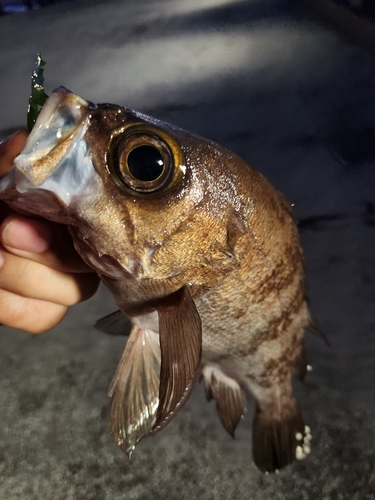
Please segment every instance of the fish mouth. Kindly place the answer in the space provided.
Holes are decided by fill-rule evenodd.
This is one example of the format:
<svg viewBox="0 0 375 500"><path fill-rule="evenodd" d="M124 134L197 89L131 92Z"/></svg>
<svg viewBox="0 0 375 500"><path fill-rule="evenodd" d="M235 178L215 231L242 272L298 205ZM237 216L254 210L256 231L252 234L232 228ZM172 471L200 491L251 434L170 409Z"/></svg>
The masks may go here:
<svg viewBox="0 0 375 500"><path fill-rule="evenodd" d="M0 181L0 198L16 208L24 209L24 203L29 212L49 218L43 211L43 206L47 195L56 199L53 205L58 201L68 207L85 189L95 173L89 156L87 144L84 138L90 119L90 110L96 106L72 93L64 87L58 87L50 96L42 108L33 129L28 138L24 148L14 161L14 166ZM41 196L38 204L38 196Z"/></svg>
<svg viewBox="0 0 375 500"><path fill-rule="evenodd" d="M41 186L61 161L62 157L66 155L79 129L85 128L85 125L89 111L89 103L63 87L58 87L51 95L43 106L33 129L22 152L15 160L16 167L36 186Z"/></svg>

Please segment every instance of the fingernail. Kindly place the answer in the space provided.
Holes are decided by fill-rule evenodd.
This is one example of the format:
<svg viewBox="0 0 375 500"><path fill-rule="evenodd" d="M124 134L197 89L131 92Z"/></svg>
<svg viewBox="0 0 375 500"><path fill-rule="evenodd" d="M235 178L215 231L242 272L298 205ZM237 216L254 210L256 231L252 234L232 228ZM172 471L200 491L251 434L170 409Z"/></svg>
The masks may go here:
<svg viewBox="0 0 375 500"><path fill-rule="evenodd" d="M34 220L22 219L18 217L10 220L3 228L2 239L3 245L9 248L25 251L38 254L42 253L50 247L52 236L48 228L43 224Z"/></svg>

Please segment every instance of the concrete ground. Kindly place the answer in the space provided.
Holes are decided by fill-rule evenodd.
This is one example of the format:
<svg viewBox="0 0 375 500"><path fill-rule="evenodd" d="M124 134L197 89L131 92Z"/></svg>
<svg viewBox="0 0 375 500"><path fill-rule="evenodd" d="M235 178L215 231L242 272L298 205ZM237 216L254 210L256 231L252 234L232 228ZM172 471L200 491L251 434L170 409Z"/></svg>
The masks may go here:
<svg viewBox="0 0 375 500"><path fill-rule="evenodd" d="M351 41L360 45L366 50L375 55L375 8L372 0L369 0L371 4L366 7L359 8L360 2L352 2L352 5L348 2L337 0L302 0L301 2L294 0L296 5L303 9L310 14L314 15L320 20L346 37Z"/></svg>
<svg viewBox="0 0 375 500"><path fill-rule="evenodd" d="M93 329L94 321L116 308L103 288L89 301L72 308L60 326L38 337L1 327L0 344L0 500L133 500L181 499L218 500L366 500L375 499L375 425L374 421L375 343L375 68L373 57L292 9L287 2L274 0L173 0L86 1L65 3L34 12L1 18L0 82L1 136L24 124L31 62L39 48L48 62L45 74L48 90L62 83L89 100L116 102L154 115L219 142L248 160L294 202L306 258L312 311L331 341L330 349L315 337L307 336L309 358L314 370L295 388L306 420L313 433L312 455L274 475L262 475L251 461L251 402L234 440L222 429L213 403L206 402L200 385L177 417L158 435L140 442L130 462L110 437L108 421L110 401L106 394L126 339L104 334Z"/></svg>

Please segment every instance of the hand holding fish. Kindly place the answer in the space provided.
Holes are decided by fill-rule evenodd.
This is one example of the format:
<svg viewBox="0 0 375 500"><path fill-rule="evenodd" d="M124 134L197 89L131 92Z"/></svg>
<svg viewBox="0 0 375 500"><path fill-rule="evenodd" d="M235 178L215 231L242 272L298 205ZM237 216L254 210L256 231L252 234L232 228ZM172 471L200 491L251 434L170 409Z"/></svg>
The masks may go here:
<svg viewBox="0 0 375 500"><path fill-rule="evenodd" d="M65 227L19 214L0 201L0 323L34 333L39 333L51 328L61 321L69 306L90 297L95 292L98 282L97 276L83 262L74 250L70 237ZM0 177L6 174L11 167L14 159L23 148L27 138L26 132L19 131L0 145Z"/></svg>

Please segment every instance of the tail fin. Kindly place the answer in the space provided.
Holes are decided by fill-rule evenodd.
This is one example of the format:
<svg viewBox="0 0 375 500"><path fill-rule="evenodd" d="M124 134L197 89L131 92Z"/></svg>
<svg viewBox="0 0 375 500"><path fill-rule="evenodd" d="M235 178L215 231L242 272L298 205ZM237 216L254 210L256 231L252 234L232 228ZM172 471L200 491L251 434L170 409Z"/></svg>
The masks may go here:
<svg viewBox="0 0 375 500"><path fill-rule="evenodd" d="M253 423L253 455L256 466L263 472L273 472L291 463L296 459L300 460L306 457L310 452L310 444L311 438L310 429L304 423L298 408L295 414L288 417L282 420L275 420L267 418L267 416L257 408Z"/></svg>

